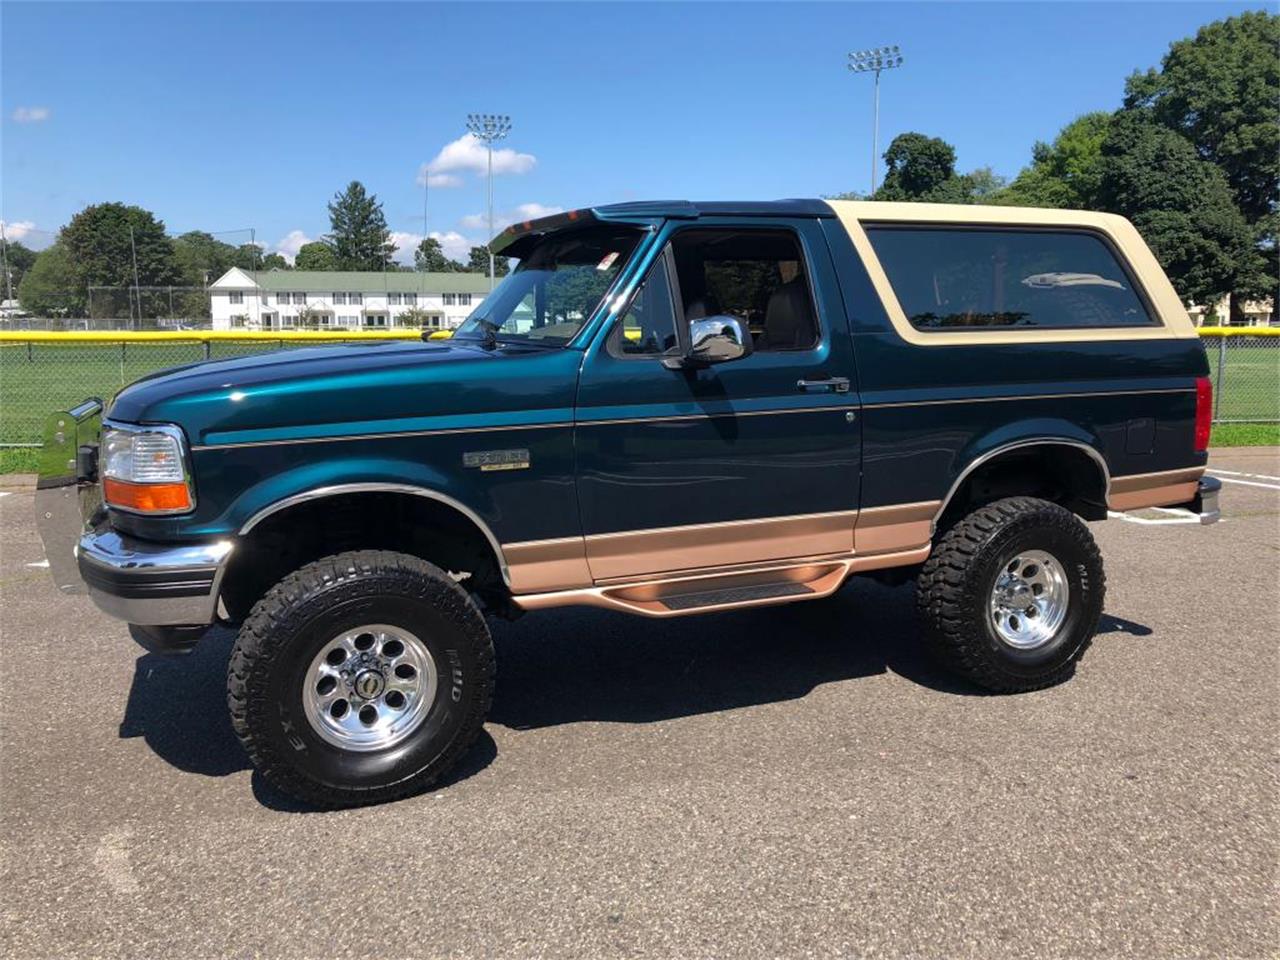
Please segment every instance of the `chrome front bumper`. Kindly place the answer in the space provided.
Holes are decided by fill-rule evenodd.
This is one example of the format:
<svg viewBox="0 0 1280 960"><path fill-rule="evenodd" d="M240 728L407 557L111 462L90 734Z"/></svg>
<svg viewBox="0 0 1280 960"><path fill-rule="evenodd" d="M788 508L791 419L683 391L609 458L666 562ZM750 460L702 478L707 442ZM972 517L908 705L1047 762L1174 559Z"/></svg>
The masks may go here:
<svg viewBox="0 0 1280 960"><path fill-rule="evenodd" d="M229 541L176 545L157 544L126 537L107 527L100 527L83 535L78 542L76 553L79 573L93 602L107 614L130 623L145 626L205 626L215 621L220 584L233 544Z"/></svg>
<svg viewBox="0 0 1280 960"><path fill-rule="evenodd" d="M53 414L47 427L35 502L37 525L54 582L63 593L88 595L101 610L128 623L149 627L203 627L215 622L221 580L234 544L230 541L172 544L150 542L124 536L109 527L96 480L96 451L102 403L91 399L68 411Z"/></svg>

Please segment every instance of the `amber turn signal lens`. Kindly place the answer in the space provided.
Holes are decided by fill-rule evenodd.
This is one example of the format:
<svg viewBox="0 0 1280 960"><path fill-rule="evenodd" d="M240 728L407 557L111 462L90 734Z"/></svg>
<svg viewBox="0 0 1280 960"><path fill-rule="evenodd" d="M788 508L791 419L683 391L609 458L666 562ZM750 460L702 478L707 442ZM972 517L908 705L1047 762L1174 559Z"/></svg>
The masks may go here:
<svg viewBox="0 0 1280 960"><path fill-rule="evenodd" d="M110 506L120 507L140 512L177 512L190 509L192 505L189 489L185 483L169 483L137 484L106 477L103 482L103 494L105 502Z"/></svg>

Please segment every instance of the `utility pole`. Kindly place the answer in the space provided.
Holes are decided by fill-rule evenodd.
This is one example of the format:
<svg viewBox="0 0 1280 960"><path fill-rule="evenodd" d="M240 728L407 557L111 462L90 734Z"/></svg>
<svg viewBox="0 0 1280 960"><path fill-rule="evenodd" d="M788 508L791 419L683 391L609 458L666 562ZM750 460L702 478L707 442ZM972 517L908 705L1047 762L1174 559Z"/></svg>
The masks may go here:
<svg viewBox="0 0 1280 960"><path fill-rule="evenodd" d="M7 238L5 232L3 221L0 221L0 269L3 269L6 288L6 300L13 300L12 285L12 280L7 260Z"/></svg>
<svg viewBox="0 0 1280 960"><path fill-rule="evenodd" d="M504 139L511 130L511 119L508 115L469 114L466 121L467 130L487 147L488 211L488 229L489 237L485 245L488 252L490 288L492 290L495 284L495 261L491 246L494 230L493 199L493 144Z"/></svg>
<svg viewBox="0 0 1280 960"><path fill-rule="evenodd" d="M135 283L134 286L134 295L138 300L138 326L140 327L141 316L140 289L139 277L136 254L136 246L132 224L129 224L129 230L131 249L133 269ZM133 319L132 302L131 300L131 324Z"/></svg>
<svg viewBox="0 0 1280 960"><path fill-rule="evenodd" d="M848 70L857 73L874 72L874 81L873 136L871 162L871 194L875 193L878 158L879 95L881 71L902 66L903 60L899 46L895 45L859 51L848 54Z"/></svg>

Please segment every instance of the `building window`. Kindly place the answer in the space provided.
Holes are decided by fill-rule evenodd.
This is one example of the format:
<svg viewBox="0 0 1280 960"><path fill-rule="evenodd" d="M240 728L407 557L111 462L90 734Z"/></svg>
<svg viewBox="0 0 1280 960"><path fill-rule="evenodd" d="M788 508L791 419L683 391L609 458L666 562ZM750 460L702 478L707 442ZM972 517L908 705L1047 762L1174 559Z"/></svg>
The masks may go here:
<svg viewBox="0 0 1280 960"><path fill-rule="evenodd" d="M238 291L234 291L229 294L229 300L230 304L237 305L243 304L244 300L243 293Z"/></svg>
<svg viewBox="0 0 1280 960"><path fill-rule="evenodd" d="M358 326L358 317L351 315L338 316L338 325L343 327Z"/></svg>
<svg viewBox="0 0 1280 960"><path fill-rule="evenodd" d="M281 329L291 329L296 326L297 316L290 314L288 315L282 315L280 319L280 325Z"/></svg>
<svg viewBox="0 0 1280 960"><path fill-rule="evenodd" d="M348 293L348 303L351 305L361 305L363 302L362 293L356 292Z"/></svg>
<svg viewBox="0 0 1280 960"><path fill-rule="evenodd" d="M293 304L305 305L307 301L306 293L302 292L295 292L293 295Z"/></svg>
<svg viewBox="0 0 1280 960"><path fill-rule="evenodd" d="M470 306L471 302L471 293L445 293L443 296L443 304L446 306Z"/></svg>
<svg viewBox="0 0 1280 960"><path fill-rule="evenodd" d="M378 327L385 328L387 325L387 319L386 315L376 314L365 315L365 327Z"/></svg>
<svg viewBox="0 0 1280 960"><path fill-rule="evenodd" d="M417 301L417 297L416 293L403 293L403 303L406 305L416 305Z"/></svg>
<svg viewBox="0 0 1280 960"><path fill-rule="evenodd" d="M243 314L238 314L230 317L230 325L234 328L241 328L245 326L248 318Z"/></svg>
<svg viewBox="0 0 1280 960"><path fill-rule="evenodd" d="M346 305L346 294L342 292L334 292L332 295L332 302L336 305Z"/></svg>
<svg viewBox="0 0 1280 960"><path fill-rule="evenodd" d="M392 292L387 293L387 299L388 305L400 305L401 301L401 294Z"/></svg>

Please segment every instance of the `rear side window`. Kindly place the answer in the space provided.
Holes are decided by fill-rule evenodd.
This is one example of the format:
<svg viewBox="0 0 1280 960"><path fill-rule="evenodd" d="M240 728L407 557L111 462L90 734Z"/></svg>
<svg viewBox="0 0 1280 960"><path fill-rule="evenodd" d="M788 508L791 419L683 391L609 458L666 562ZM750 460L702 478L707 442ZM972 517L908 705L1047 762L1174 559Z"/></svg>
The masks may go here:
<svg viewBox="0 0 1280 960"><path fill-rule="evenodd" d="M1107 242L1088 231L869 225L865 231L909 322L921 331L953 331L969 329L1050 329L1140 327L1155 323L1133 281Z"/></svg>

